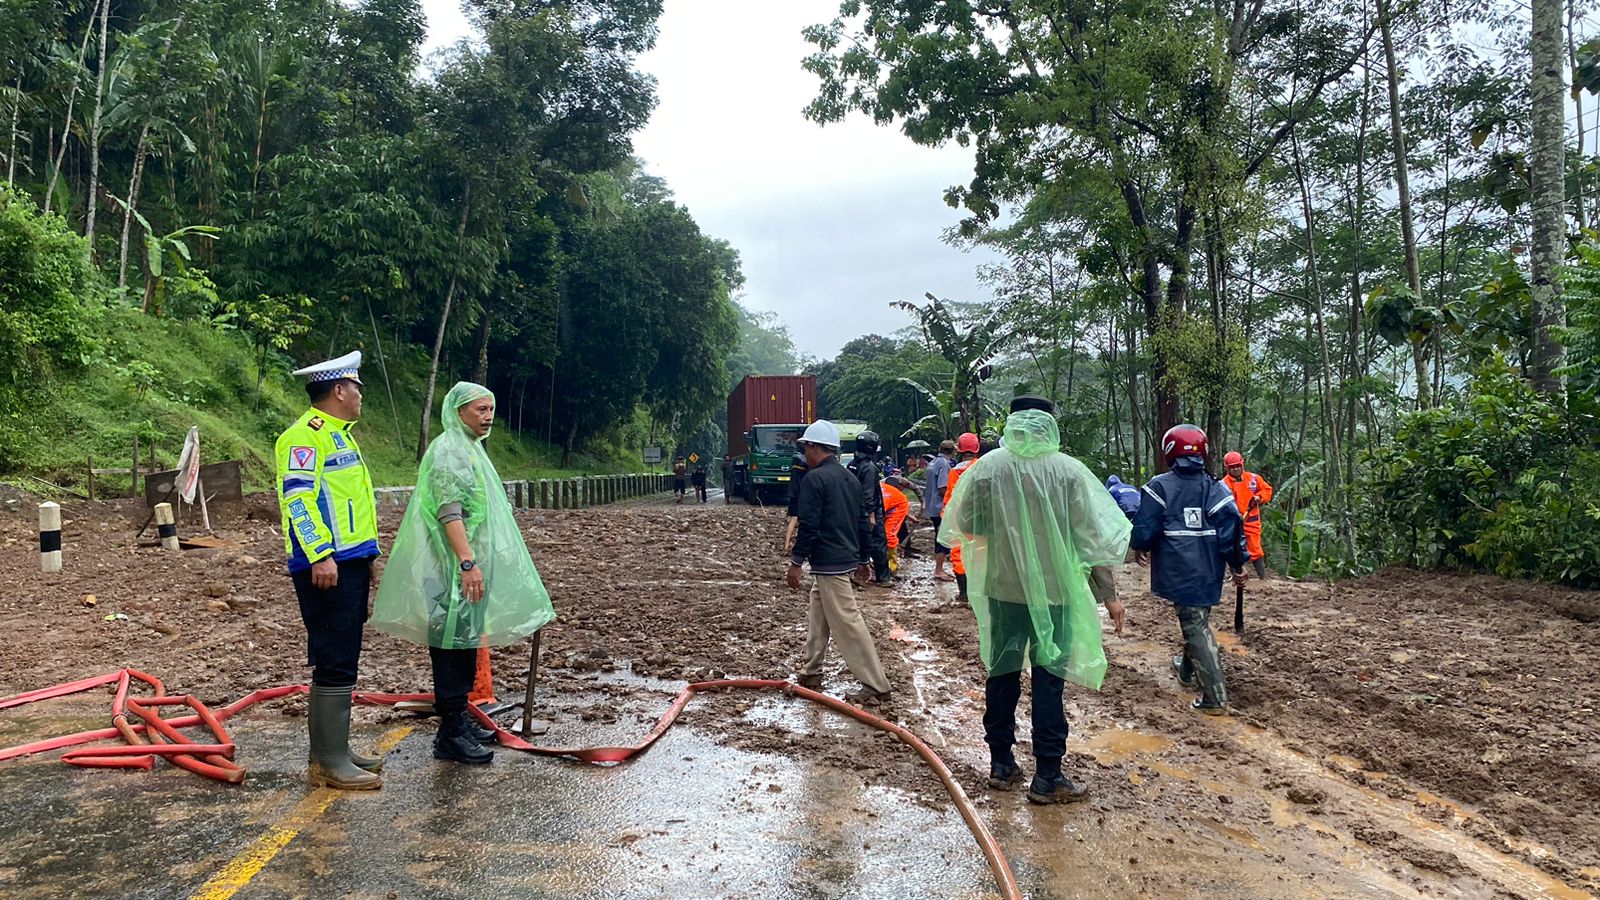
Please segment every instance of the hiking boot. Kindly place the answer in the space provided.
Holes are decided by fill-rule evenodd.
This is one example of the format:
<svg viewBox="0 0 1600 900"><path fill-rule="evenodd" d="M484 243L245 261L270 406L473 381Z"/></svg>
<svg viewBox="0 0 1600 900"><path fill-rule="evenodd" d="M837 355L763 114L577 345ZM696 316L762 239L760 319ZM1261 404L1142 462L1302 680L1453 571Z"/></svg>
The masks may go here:
<svg viewBox="0 0 1600 900"><path fill-rule="evenodd" d="M1049 776L1035 775L1027 793L1027 800L1040 804L1064 804L1081 802L1089 798L1089 789L1076 784L1064 775Z"/></svg>
<svg viewBox="0 0 1600 900"><path fill-rule="evenodd" d="M1173 669L1180 684L1184 687L1192 690L1198 687L1197 677L1192 672L1185 678L1184 656L1174 656L1172 662Z"/></svg>
<svg viewBox="0 0 1600 900"><path fill-rule="evenodd" d="M1191 704L1191 708L1203 714L1211 716L1224 716L1228 714L1228 707L1224 704L1207 703L1202 699L1196 698Z"/></svg>
<svg viewBox="0 0 1600 900"><path fill-rule="evenodd" d="M308 779L313 786L334 788L340 790L375 790L381 788L382 780L377 774L355 764L348 749L353 687L335 688L313 685L310 692L307 712L310 756Z"/></svg>
<svg viewBox="0 0 1600 900"><path fill-rule="evenodd" d="M466 713L462 711L442 718L440 728L434 740L433 755L437 759L476 765L490 763L494 753L486 748L468 731Z"/></svg>
<svg viewBox="0 0 1600 900"><path fill-rule="evenodd" d="M802 674L797 675L795 683L799 686L814 690L820 690L823 685L823 676L820 674Z"/></svg>
<svg viewBox="0 0 1600 900"><path fill-rule="evenodd" d="M498 743L498 737L495 731L482 725L473 717L469 714L464 715L467 730L481 745L492 746Z"/></svg>
<svg viewBox="0 0 1600 900"><path fill-rule="evenodd" d="M862 706L869 705L885 704L889 702L892 695L891 691L877 691L868 687L864 686L855 692L848 695L844 698L847 702Z"/></svg>
<svg viewBox="0 0 1600 900"><path fill-rule="evenodd" d="M991 789L999 791L1009 791L1020 784L1024 778L1024 774L1019 765L1015 763L996 762L991 764L988 785Z"/></svg>

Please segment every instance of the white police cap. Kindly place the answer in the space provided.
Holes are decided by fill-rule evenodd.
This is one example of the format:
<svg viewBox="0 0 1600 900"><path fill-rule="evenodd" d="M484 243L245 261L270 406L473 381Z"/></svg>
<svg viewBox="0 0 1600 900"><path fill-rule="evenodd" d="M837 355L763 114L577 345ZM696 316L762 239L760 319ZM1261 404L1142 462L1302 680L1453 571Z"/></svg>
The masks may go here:
<svg viewBox="0 0 1600 900"><path fill-rule="evenodd" d="M294 371L293 375L303 377L310 383L347 379L360 384L359 370L362 354L358 349L340 357L308 366Z"/></svg>

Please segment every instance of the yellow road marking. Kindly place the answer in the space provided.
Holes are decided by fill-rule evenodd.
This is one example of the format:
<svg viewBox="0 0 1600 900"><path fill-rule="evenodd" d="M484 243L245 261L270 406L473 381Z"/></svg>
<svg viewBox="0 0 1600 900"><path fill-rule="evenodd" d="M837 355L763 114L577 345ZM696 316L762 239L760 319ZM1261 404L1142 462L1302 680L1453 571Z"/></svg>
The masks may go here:
<svg viewBox="0 0 1600 900"><path fill-rule="evenodd" d="M318 789L298 803L283 819L241 851L192 896L190 900L228 900L249 883L286 846L305 828L315 822L344 792L326 787ZM412 732L413 726L402 726L385 733L376 746L378 755L384 756Z"/></svg>

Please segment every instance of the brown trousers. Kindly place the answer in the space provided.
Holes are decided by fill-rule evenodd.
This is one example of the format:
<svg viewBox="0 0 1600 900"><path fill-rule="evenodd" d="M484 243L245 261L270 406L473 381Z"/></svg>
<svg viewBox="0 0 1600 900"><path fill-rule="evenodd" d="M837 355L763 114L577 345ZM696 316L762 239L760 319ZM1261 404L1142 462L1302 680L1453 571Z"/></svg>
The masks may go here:
<svg viewBox="0 0 1600 900"><path fill-rule="evenodd" d="M856 603L851 575L820 575L814 577L810 595L807 637L802 675L821 675L830 634L834 640L849 669L865 686L881 693L890 691L890 684L884 672L871 636Z"/></svg>

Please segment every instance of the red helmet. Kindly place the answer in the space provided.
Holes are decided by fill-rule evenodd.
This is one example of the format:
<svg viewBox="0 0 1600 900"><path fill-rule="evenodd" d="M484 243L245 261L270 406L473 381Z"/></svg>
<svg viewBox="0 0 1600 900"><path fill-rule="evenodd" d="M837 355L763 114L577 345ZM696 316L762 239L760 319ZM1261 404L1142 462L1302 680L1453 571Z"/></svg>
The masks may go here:
<svg viewBox="0 0 1600 900"><path fill-rule="evenodd" d="M980 444L978 436L974 433L962 433L958 438L956 450L960 453L978 453L980 449Z"/></svg>
<svg viewBox="0 0 1600 900"><path fill-rule="evenodd" d="M1203 430L1191 424L1180 424L1168 430L1162 438L1161 449L1166 465L1171 466L1176 459L1187 456L1197 456L1203 459L1207 457L1208 440Z"/></svg>
<svg viewBox="0 0 1600 900"><path fill-rule="evenodd" d="M1224 456L1224 466L1244 465L1244 460L1242 454L1236 451L1231 451Z"/></svg>

